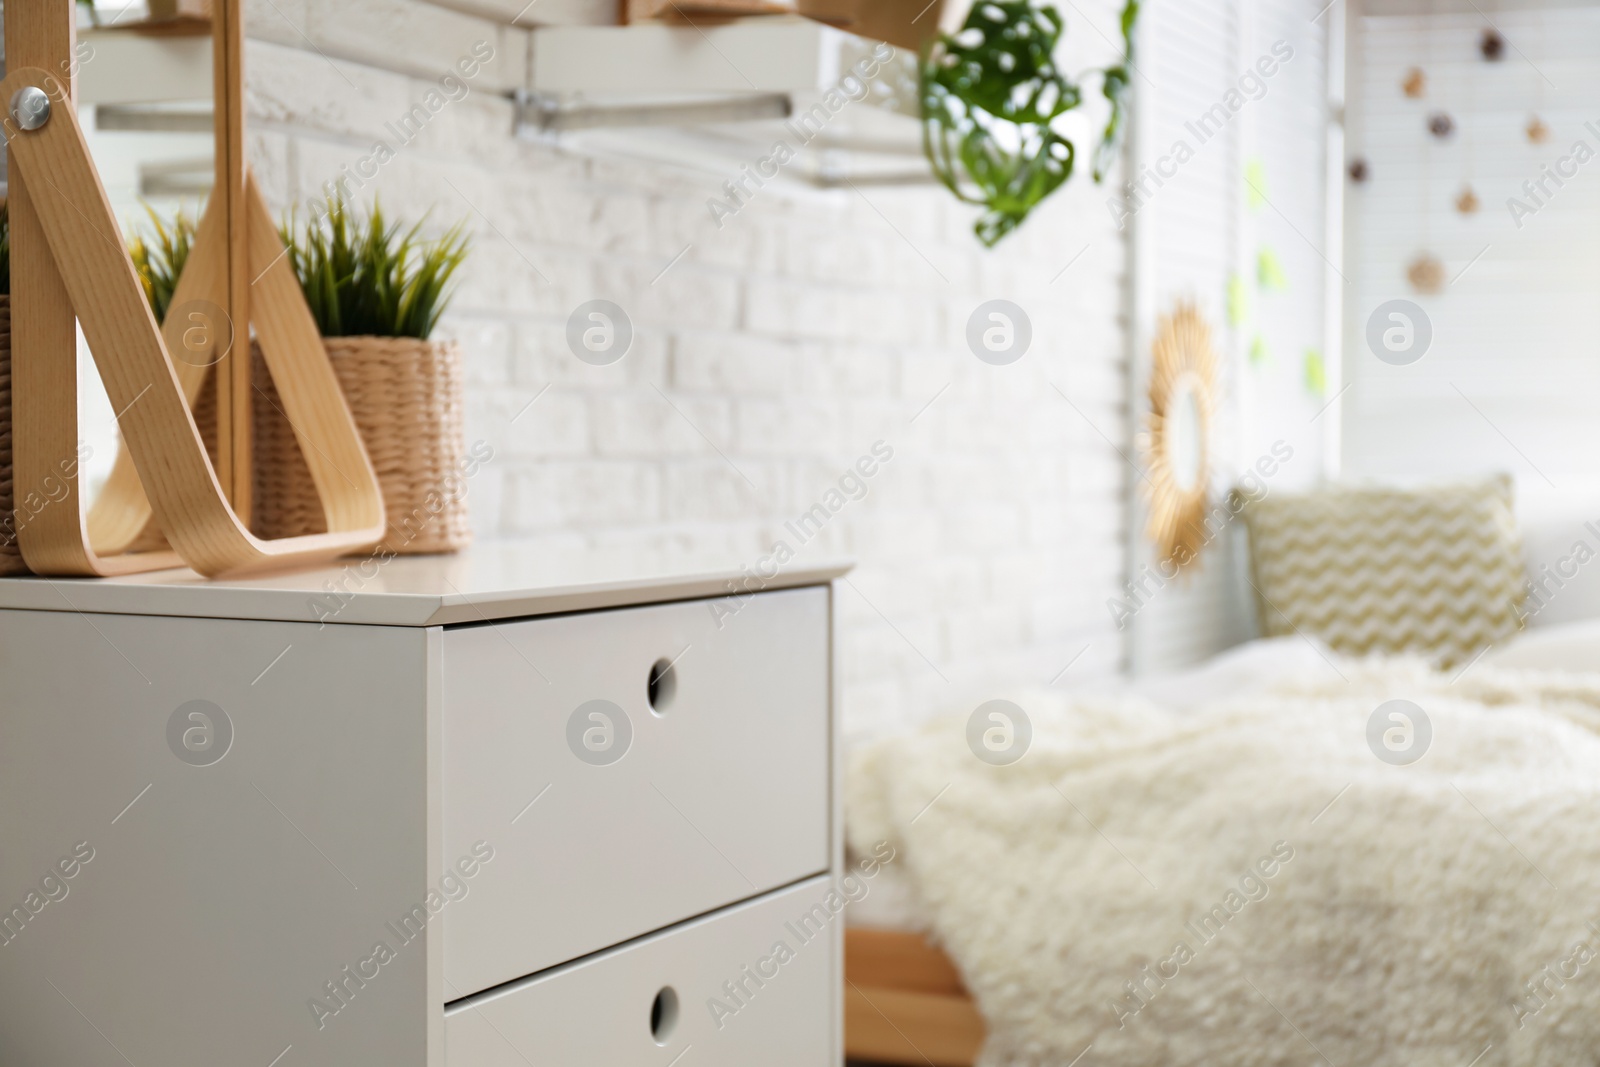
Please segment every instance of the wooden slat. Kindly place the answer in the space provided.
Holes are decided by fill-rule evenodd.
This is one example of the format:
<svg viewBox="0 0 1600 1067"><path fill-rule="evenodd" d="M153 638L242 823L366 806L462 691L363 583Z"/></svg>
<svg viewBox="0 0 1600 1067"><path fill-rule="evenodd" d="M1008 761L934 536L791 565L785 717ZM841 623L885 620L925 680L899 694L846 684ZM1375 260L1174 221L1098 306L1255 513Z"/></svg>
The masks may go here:
<svg viewBox="0 0 1600 1067"><path fill-rule="evenodd" d="M63 427L53 412L19 398L55 394L73 397L75 411L77 389L75 318L64 282L57 269L43 229L33 209L33 183L13 165L8 181L13 312L11 327L13 391L14 498L22 515L33 510L22 506L30 497L51 501L28 520L27 527L59 531L65 539L79 528L81 503L78 490L76 418ZM71 4L12 3L4 11L9 64L55 70L73 54L76 15ZM35 571L39 566L27 550L22 529L18 535L25 559ZM61 464L70 462L74 475L64 478ZM64 75L64 86L71 94L74 79Z"/></svg>
<svg viewBox="0 0 1600 1067"><path fill-rule="evenodd" d="M927 1065L938 1067L971 1067L982 1045L987 1029L974 1003L965 997L860 986L852 982L845 989L845 1048L846 1056L886 1064Z"/></svg>
<svg viewBox="0 0 1600 1067"><path fill-rule="evenodd" d="M216 366L218 407L217 476L236 514L248 526L252 493L251 391L249 324L251 317L249 302L249 215L246 207L243 82L243 25L240 0L213 0L213 55L216 176L212 197L226 235L226 272L221 305L240 341Z"/></svg>
<svg viewBox="0 0 1600 1067"><path fill-rule="evenodd" d="M186 309L202 302L221 307L222 297L218 290L224 278L223 234L213 201L198 222L190 254L169 303L169 315L162 328L169 353L183 353L172 365L191 411L215 362L214 351L193 351L187 336L193 324ZM110 475L88 512L87 526L90 542L98 553L120 553L132 544L160 537L131 456L125 446L120 449ZM223 336L224 324L209 324L213 341ZM179 565L175 557L169 566Z"/></svg>
<svg viewBox="0 0 1600 1067"><path fill-rule="evenodd" d="M11 166L9 177L12 278L12 406L14 499L21 505L31 499L49 501L39 508L28 507L29 520L18 532L18 546L29 568L39 573L113 575L177 566L181 562L172 552L101 557L91 545L84 518L77 417L78 378L75 315L70 297L35 206L39 199L58 195L46 182L33 183L21 167ZM10 4L5 11L8 58L13 67L34 66L51 72L55 91L75 100L73 59L76 15L74 4L34 2ZM142 501L135 478L133 488Z"/></svg>
<svg viewBox="0 0 1600 1067"><path fill-rule="evenodd" d="M945 995L966 995L966 990L961 975L949 957L920 934L906 931L860 927L849 927L845 935L845 972L848 979L858 985Z"/></svg>
<svg viewBox="0 0 1600 1067"><path fill-rule="evenodd" d="M376 476L318 330L255 176L248 172L244 204L248 228L254 321L261 352L322 503L328 529L385 529L386 517L381 495L365 488L378 485Z"/></svg>

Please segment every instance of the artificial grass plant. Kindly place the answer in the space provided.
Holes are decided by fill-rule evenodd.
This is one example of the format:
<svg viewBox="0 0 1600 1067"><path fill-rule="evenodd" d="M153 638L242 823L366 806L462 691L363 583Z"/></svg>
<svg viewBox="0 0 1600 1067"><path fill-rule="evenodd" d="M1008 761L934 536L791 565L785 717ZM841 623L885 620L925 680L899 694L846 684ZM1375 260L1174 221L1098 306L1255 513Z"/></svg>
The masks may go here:
<svg viewBox="0 0 1600 1067"><path fill-rule="evenodd" d="M471 247L461 222L435 240L422 237L423 220L402 231L400 224L390 224L377 203L365 218L357 218L342 197L328 197L324 211L300 228L292 216L281 226L281 236L312 313L324 337L359 336L428 339L455 292L449 285Z"/></svg>
<svg viewBox="0 0 1600 1067"><path fill-rule="evenodd" d="M136 235L129 240L129 251L142 288L158 323L164 322L174 293L193 246L196 229L194 220L180 208L170 221L163 219L151 206L145 205L154 232L150 236Z"/></svg>

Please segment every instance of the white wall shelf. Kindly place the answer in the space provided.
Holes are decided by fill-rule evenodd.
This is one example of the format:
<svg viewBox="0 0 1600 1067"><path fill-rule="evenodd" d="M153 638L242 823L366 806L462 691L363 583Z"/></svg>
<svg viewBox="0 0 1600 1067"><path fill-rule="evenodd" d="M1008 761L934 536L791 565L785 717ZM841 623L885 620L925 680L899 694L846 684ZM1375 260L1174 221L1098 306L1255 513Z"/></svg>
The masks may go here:
<svg viewBox="0 0 1600 1067"><path fill-rule="evenodd" d="M827 89L837 84L854 62L870 54L875 43L801 17L755 17L704 27L661 24L544 27L533 33L532 89L537 92L720 92L737 94Z"/></svg>
<svg viewBox="0 0 1600 1067"><path fill-rule="evenodd" d="M767 156L780 140L794 150L795 160L781 169L781 178L827 188L851 183L924 184L932 179L920 153L915 56L898 49L883 58L883 45L801 17L753 17L706 27L663 25L541 27L534 32L530 91L519 97L518 134L556 142L581 153L651 161L733 176ZM842 90L853 99L841 109L836 94ZM860 69L871 72L869 79L851 80Z"/></svg>
<svg viewBox="0 0 1600 1067"><path fill-rule="evenodd" d="M79 104L111 103L120 105L209 100L213 95L211 39L204 37L170 37L145 35L119 30L84 30L79 37L86 51L78 72Z"/></svg>

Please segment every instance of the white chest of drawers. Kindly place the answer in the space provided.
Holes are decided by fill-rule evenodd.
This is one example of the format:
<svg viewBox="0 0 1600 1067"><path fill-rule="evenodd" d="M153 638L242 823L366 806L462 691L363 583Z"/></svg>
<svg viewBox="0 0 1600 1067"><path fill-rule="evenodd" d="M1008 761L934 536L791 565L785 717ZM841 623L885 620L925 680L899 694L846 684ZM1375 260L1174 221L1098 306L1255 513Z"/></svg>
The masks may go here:
<svg viewBox="0 0 1600 1067"><path fill-rule="evenodd" d="M0 1063L10 1067L210 1067L232 1063L276 1067L514 1067L548 1064L822 1067L840 1062L842 917L834 884L842 863L836 787L831 584L842 566L795 567L750 593L739 571L683 560L632 577L596 562L565 568L513 543L454 558L377 561L316 573L217 583L176 572L99 582L0 580Z"/></svg>

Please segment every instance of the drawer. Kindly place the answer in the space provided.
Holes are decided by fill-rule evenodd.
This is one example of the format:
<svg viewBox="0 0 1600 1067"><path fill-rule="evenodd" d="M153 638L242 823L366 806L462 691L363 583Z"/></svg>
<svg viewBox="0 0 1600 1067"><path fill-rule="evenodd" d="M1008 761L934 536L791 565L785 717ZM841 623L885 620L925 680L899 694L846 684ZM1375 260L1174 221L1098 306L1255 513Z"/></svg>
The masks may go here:
<svg viewBox="0 0 1600 1067"><path fill-rule="evenodd" d="M447 864L492 848L493 859L477 867L442 913L447 999L457 999L799 880L829 867L831 767L829 589L816 587L754 595L731 617L727 601L694 601L447 630L444 635L443 842Z"/></svg>
<svg viewBox="0 0 1600 1067"><path fill-rule="evenodd" d="M830 880L819 878L578 962L446 1011L446 1067L525 1067L529 1064L603 1064L607 1067L663 1067L682 1058L686 1067L831 1067L838 1062L836 1019L839 975L835 927L845 920L822 905Z"/></svg>

